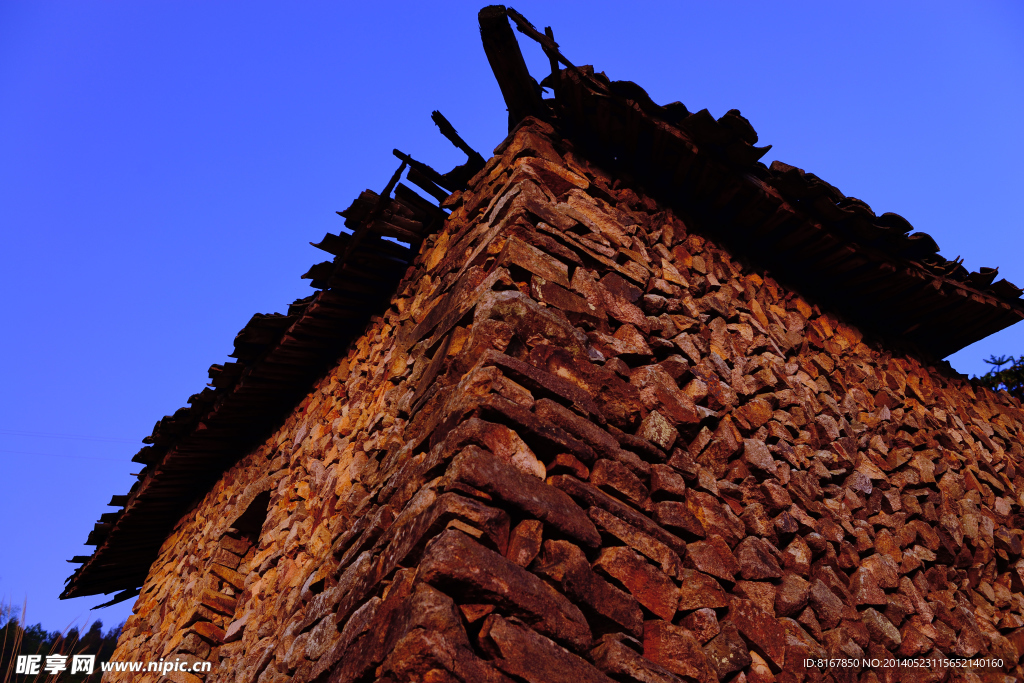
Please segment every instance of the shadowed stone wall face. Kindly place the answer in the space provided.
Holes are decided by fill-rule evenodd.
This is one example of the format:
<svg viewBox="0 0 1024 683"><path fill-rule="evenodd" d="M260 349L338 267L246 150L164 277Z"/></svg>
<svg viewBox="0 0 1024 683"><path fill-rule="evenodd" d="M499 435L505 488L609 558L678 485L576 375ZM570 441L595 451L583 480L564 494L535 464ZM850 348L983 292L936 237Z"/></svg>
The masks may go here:
<svg viewBox="0 0 1024 683"><path fill-rule="evenodd" d="M700 226L619 184L581 158L546 125L528 118L469 186L445 202L453 211L442 232L428 240L391 304L269 440L239 462L183 519L164 544L121 637L116 659L190 658L215 662L207 681L260 682L450 681L607 682L823 680L806 658L998 657L1001 670L946 671L942 666L899 670L901 680L940 680L944 675L1020 680L1024 637L1024 563L1020 563L1023 413L1016 402L869 343L855 329L732 257L699 233ZM824 680L876 680L888 675L881 669L832 668ZM197 683L198 675L171 673L177 683Z"/></svg>

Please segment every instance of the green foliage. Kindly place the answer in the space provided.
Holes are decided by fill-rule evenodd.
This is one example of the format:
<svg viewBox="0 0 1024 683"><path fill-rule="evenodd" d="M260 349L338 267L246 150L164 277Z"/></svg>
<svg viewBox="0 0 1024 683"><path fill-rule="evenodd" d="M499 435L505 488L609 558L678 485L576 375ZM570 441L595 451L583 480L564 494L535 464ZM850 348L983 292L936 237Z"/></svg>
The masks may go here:
<svg viewBox="0 0 1024 683"><path fill-rule="evenodd" d="M982 385L994 390L1005 390L1012 396L1024 401L1024 356L1017 358L1010 356L1003 356L997 357L993 355L984 362L994 367L989 372L975 379Z"/></svg>
<svg viewBox="0 0 1024 683"><path fill-rule="evenodd" d="M56 631L49 632L39 623L24 628L25 612L24 607L19 618L12 605L0 604L0 680L4 683L34 683L45 679L49 683L99 683L101 677L100 662L111 660L123 623L103 633L101 621L96 620L84 634L73 627L62 632ZM14 673L17 655L42 655L44 664L46 655L68 655L68 670L54 676L41 673L33 679ZM70 675L70 657L75 654L96 655L94 674L87 676L83 674Z"/></svg>

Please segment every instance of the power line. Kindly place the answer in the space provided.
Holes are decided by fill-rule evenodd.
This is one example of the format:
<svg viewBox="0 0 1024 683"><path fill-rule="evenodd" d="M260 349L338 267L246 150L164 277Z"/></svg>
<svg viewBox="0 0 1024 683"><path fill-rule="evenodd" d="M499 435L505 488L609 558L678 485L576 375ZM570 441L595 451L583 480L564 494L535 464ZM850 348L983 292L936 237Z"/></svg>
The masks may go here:
<svg viewBox="0 0 1024 683"><path fill-rule="evenodd" d="M0 434L4 435L47 438L88 441L116 443L135 444L140 443L140 440L108 437L102 437L54 434L15 430L0 429Z"/></svg>
<svg viewBox="0 0 1024 683"><path fill-rule="evenodd" d="M52 457L65 458L77 460L96 460L110 462L125 462L121 459L79 455L44 453L0 449L0 453L25 455L47 457Z"/></svg>

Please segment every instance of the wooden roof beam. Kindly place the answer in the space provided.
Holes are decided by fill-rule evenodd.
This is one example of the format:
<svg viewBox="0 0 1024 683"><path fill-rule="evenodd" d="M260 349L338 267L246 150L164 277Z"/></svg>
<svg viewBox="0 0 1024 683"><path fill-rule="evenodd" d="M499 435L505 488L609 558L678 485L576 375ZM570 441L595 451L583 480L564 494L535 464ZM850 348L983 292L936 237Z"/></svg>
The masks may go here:
<svg viewBox="0 0 1024 683"><path fill-rule="evenodd" d="M481 9L478 15L482 42L486 56L501 90L509 112L509 128L510 132L524 117L533 116L542 119L549 119L547 107L542 100L539 87L529 73L517 40L509 23L507 9L501 5L492 5Z"/></svg>

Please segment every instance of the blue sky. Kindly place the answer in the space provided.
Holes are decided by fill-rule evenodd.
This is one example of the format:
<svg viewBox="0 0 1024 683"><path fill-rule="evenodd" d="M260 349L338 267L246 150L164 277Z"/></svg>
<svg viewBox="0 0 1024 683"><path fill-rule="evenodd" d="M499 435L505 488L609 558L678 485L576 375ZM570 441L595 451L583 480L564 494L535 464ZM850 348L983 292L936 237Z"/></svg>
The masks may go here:
<svg viewBox="0 0 1024 683"><path fill-rule="evenodd" d="M396 166L395 146L445 171L462 160L431 123L429 113L438 108L485 157L506 134L504 106L481 49L474 3L202 2L44 2L8 0L0 4L0 291L6 321L0 339L0 457L5 475L0 503L0 598L28 605L28 618L54 630L98 615L109 626L128 616L131 602L89 614L103 596L61 602L56 599L86 536L112 494L126 493L138 468L130 459L157 419L174 411L205 385L208 365L226 360L233 337L253 313L279 311L311 290L298 276L325 255L307 244L341 228L340 211L364 188L381 189ZM1019 206L1024 175L1020 112L1024 110L1024 10L1019 3L638 3L521 3L515 6L538 26L552 25L567 58L643 85L656 102L683 101L691 111L707 108L716 116L738 107L772 148L767 157L805 168L876 209L898 212L937 240L945 257L964 256L966 267L999 266L1001 275L1024 287L1024 243ZM980 373L989 354L1024 354L1024 329L1017 325L949 358L958 371ZM546 58L522 39L533 72L546 74Z"/></svg>

